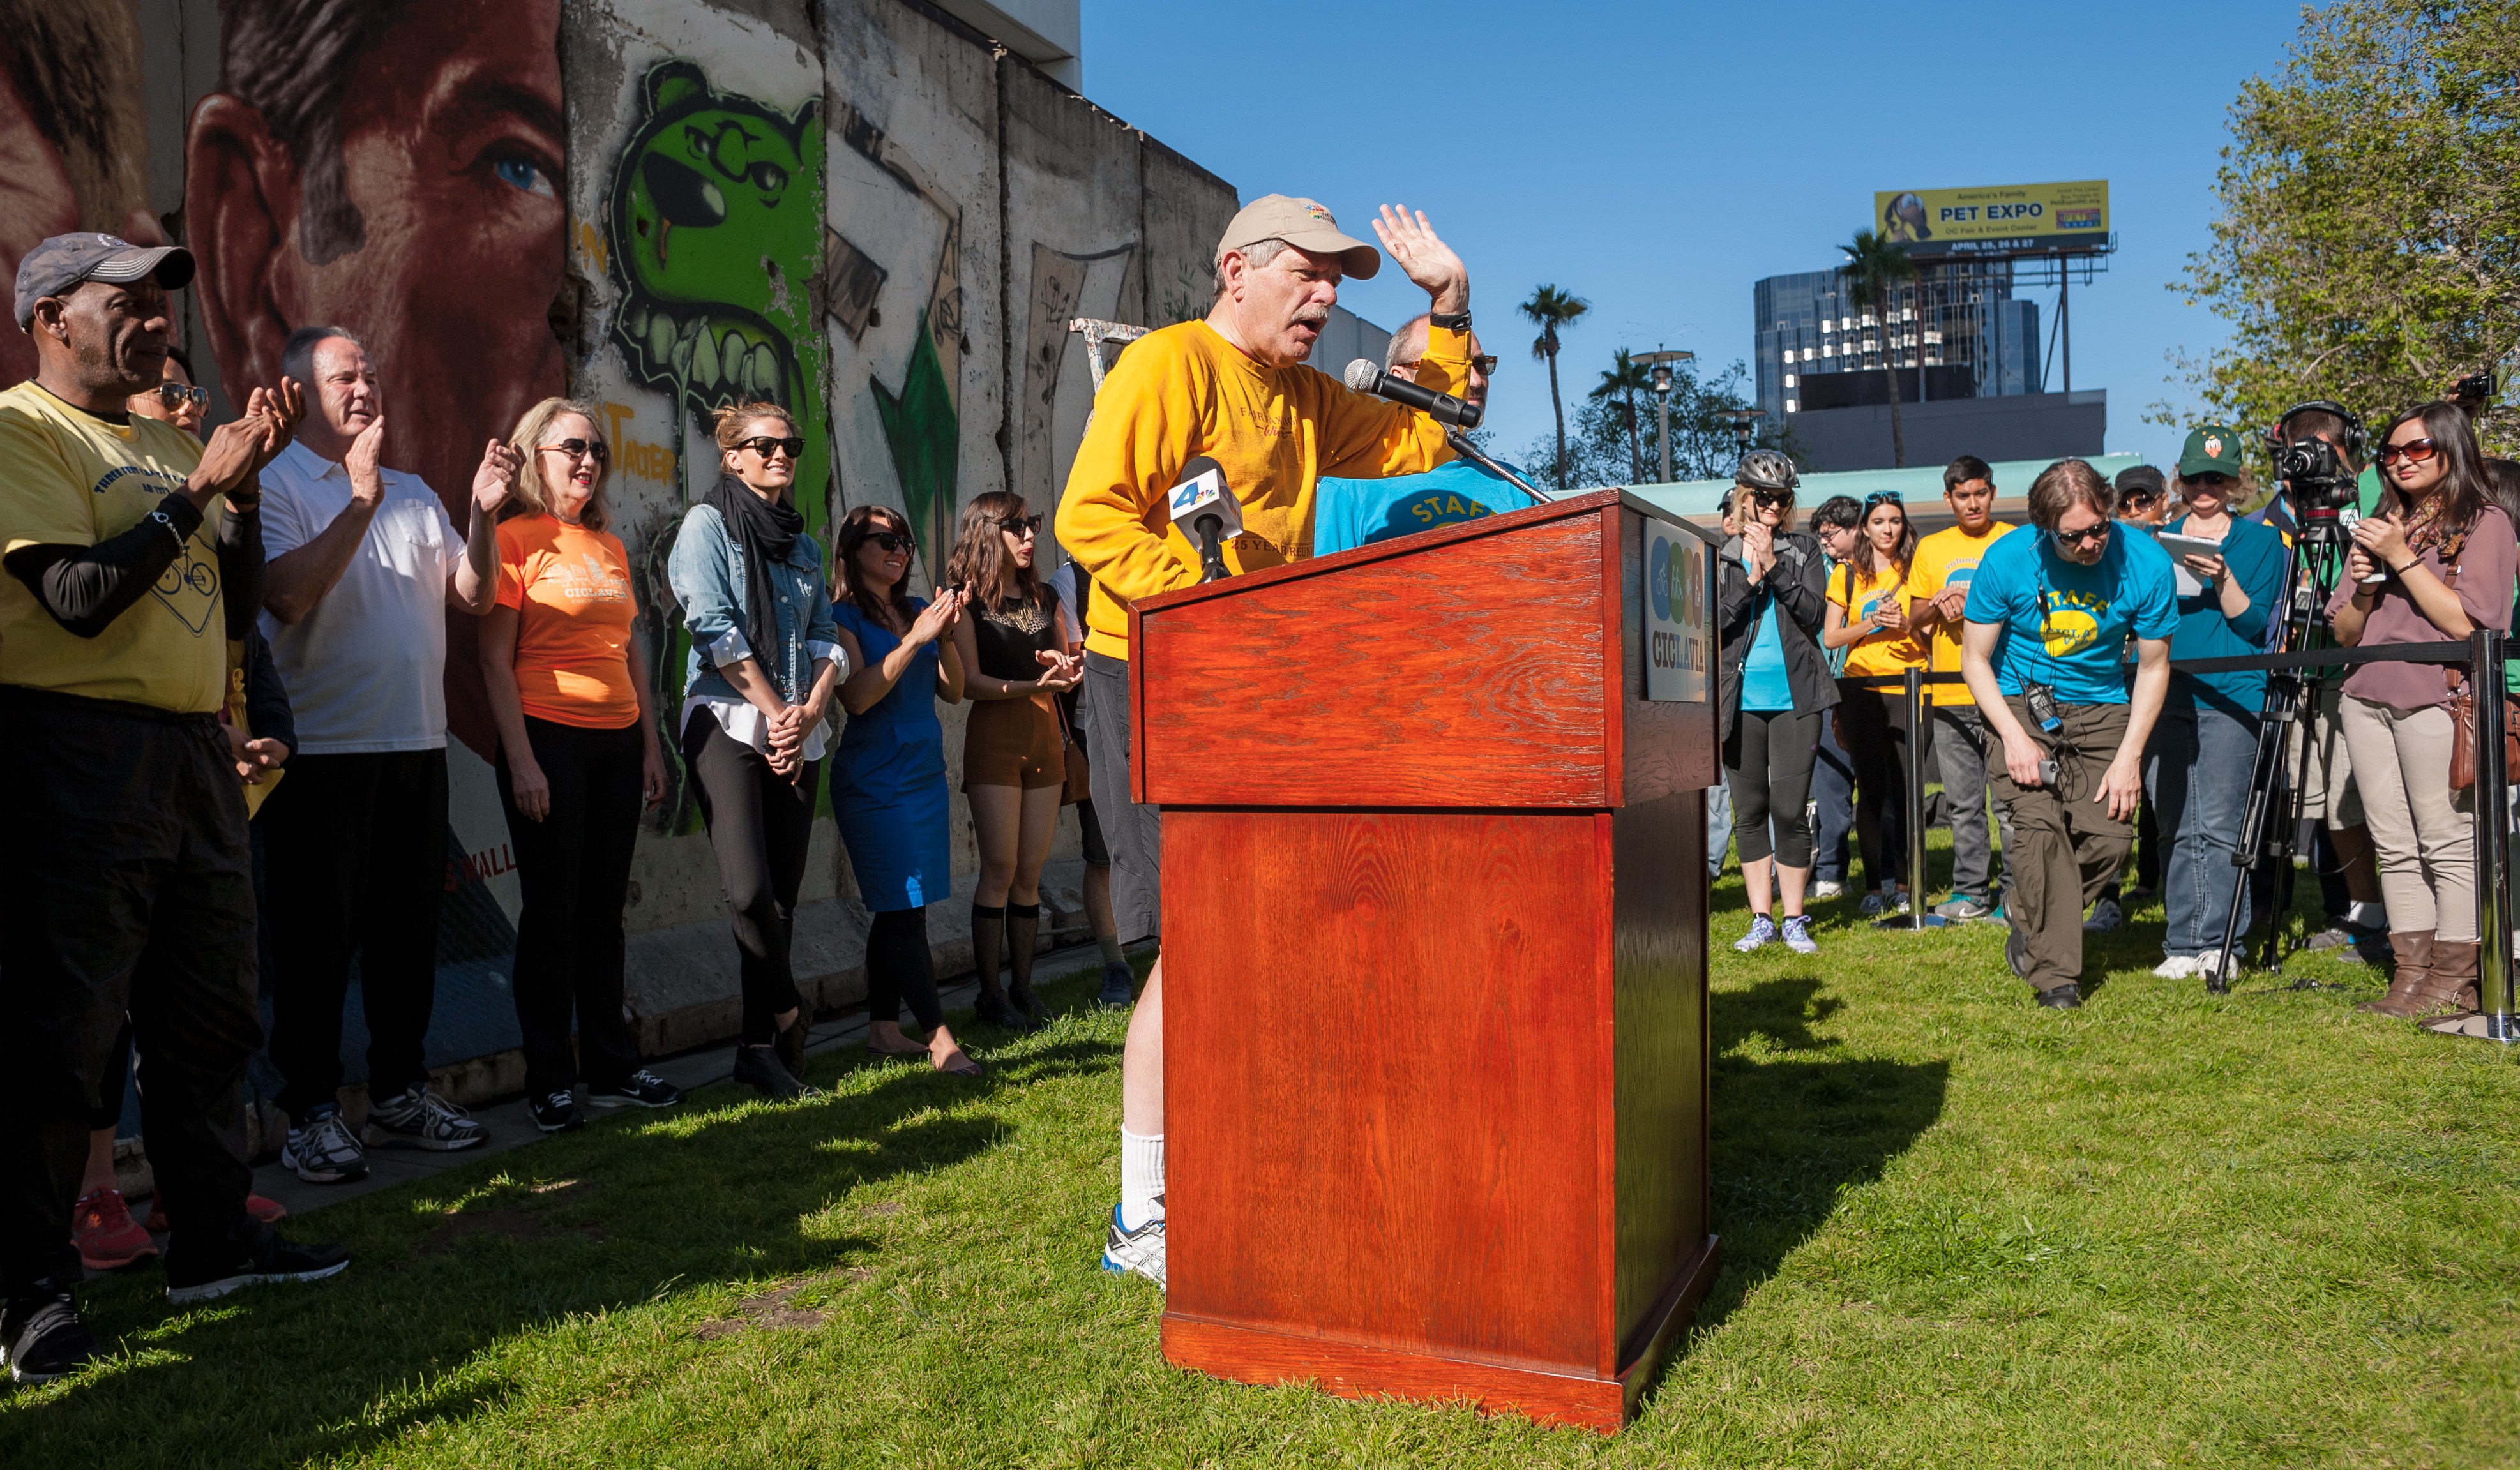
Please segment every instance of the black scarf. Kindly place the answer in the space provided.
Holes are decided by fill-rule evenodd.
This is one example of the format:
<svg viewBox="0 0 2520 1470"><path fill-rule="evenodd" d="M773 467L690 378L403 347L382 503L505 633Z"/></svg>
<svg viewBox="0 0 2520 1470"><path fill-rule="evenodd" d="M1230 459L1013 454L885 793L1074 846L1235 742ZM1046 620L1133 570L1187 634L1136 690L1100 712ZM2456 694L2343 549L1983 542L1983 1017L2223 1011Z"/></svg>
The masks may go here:
<svg viewBox="0 0 2520 1470"><path fill-rule="evenodd" d="M778 681L775 652L779 645L775 598L769 568L771 563L788 559L796 538L804 532L804 516L785 501L767 502L732 474L722 475L702 502L716 510L742 555L747 572L745 639L765 672Z"/></svg>

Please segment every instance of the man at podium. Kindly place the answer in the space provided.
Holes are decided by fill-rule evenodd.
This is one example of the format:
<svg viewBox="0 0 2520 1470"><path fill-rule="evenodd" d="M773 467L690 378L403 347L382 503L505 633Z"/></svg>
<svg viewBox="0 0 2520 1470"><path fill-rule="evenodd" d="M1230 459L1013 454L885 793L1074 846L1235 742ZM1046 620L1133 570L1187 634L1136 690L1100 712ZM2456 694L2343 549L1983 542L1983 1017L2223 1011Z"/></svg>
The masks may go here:
<svg viewBox="0 0 2520 1470"><path fill-rule="evenodd" d="M1409 409L1361 394L1305 365L1345 278L1370 279L1381 266L1375 247L1340 233L1330 211L1311 200L1270 195L1243 208L1229 225L1216 253L1216 295L1209 317L1153 332L1128 346L1105 379L1056 517L1058 539L1104 595L1089 600L1086 663L1094 794L1113 859L1112 903L1123 941L1160 935L1160 835L1155 808L1131 802L1128 606L1132 601L1201 581L1199 552L1167 515L1168 492L1193 458L1213 460L1239 507L1242 529L1224 550L1229 572L1282 564L1310 555L1316 486L1322 474L1372 477L1423 472L1450 459L1441 424ZM1123 1058L1122 1197L1109 1225L1103 1267L1165 1281L1161 958L1133 1015ZM1384 205L1372 227L1383 247L1432 301L1418 383L1459 395L1467 382L1470 322L1466 267L1418 213Z"/></svg>

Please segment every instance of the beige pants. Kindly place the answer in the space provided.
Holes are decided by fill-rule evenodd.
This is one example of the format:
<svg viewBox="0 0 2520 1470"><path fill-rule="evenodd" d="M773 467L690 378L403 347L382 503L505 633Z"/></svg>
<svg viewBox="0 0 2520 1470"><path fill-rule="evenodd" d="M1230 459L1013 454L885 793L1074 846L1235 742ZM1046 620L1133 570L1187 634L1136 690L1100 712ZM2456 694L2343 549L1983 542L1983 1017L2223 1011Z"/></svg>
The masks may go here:
<svg viewBox="0 0 2520 1470"><path fill-rule="evenodd" d="M2433 931L2440 941L2473 943L2478 937L2470 791L2452 795L2447 782L2454 727L2446 706L2402 713L2394 707L2347 695L2339 712L2375 855L2390 926L2397 931Z"/></svg>

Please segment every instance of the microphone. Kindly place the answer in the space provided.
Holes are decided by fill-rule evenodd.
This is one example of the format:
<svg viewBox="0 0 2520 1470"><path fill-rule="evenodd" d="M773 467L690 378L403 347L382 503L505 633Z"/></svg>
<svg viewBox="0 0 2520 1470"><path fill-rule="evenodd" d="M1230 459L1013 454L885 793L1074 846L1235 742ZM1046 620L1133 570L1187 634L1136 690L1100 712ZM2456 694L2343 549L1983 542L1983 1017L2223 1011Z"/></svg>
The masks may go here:
<svg viewBox="0 0 2520 1470"><path fill-rule="evenodd" d="M1239 504L1232 494L1219 465L1211 457L1199 456L1190 461L1183 468L1181 480L1168 492L1169 518L1201 546L1202 581L1218 580L1230 575L1222 555L1222 539L1242 532Z"/></svg>
<svg viewBox="0 0 2520 1470"><path fill-rule="evenodd" d="M1377 396L1422 412L1441 423L1466 429L1477 427L1483 416L1480 407L1454 396L1433 391L1385 372L1367 359L1354 359L1345 370L1344 380L1349 389Z"/></svg>

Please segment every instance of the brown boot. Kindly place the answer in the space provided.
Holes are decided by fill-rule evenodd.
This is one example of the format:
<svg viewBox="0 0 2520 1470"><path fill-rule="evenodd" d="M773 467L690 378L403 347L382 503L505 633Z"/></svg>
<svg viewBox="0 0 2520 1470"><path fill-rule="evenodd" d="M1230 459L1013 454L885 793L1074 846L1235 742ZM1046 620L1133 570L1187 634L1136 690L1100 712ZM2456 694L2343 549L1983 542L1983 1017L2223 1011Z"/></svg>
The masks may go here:
<svg viewBox="0 0 2520 1470"><path fill-rule="evenodd" d="M2432 946L2426 983L2415 992L2419 1007L2409 1013L2417 1018L2460 1010L2473 1011L2477 1003L2479 973L2479 944L2473 941L2455 942L2436 940Z"/></svg>
<svg viewBox="0 0 2520 1470"><path fill-rule="evenodd" d="M2362 1003L2357 1008L2365 1012L2408 1018L2418 1013L2417 992L2427 984L2435 931L2393 931L2388 935L2396 962L2391 985L2387 994L2380 1000Z"/></svg>

